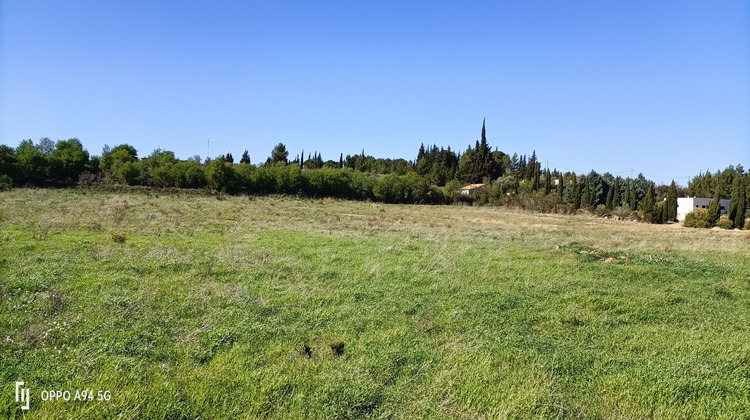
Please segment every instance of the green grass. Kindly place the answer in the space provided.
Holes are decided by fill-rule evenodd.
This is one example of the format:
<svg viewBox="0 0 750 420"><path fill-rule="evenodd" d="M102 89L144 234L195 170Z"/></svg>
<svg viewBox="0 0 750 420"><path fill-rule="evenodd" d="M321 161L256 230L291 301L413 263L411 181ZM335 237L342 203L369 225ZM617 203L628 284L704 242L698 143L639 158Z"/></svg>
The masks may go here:
<svg viewBox="0 0 750 420"><path fill-rule="evenodd" d="M257 199L62 190L16 190L0 193L0 381L0 417L23 417L14 393L14 381L23 379L32 392L30 418L728 418L750 418L750 237L739 231L696 230L572 216L543 215L500 208L401 206L328 200L301 200L279 197ZM110 390L110 402L41 402L42 389Z"/></svg>

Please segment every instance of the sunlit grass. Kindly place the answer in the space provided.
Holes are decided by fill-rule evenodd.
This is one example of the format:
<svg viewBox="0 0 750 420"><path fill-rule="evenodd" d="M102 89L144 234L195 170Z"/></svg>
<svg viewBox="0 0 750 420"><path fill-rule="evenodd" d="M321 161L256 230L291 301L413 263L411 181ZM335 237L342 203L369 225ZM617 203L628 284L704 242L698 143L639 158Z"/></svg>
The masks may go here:
<svg viewBox="0 0 750 420"><path fill-rule="evenodd" d="M22 416L12 390L14 380L24 380L32 391L31 417L218 418L504 418L742 418L750 416L750 242L743 232L698 230L559 215L544 215L492 207L402 206L330 200L195 196L44 190L18 190L0 193L0 276L1 375L6 390L0 396L0 416ZM41 389L88 389L112 391L110 403L41 402Z"/></svg>

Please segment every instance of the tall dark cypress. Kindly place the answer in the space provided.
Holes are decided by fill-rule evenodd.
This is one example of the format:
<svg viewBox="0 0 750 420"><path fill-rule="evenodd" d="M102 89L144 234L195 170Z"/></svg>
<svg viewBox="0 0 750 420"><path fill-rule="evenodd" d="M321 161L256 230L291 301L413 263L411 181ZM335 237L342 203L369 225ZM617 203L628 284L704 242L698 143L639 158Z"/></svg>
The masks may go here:
<svg viewBox="0 0 750 420"><path fill-rule="evenodd" d="M644 199L643 204L643 209L644 219L649 223L653 223L657 222L655 211L655 192L654 188L653 183L650 183L648 191Z"/></svg>
<svg viewBox="0 0 750 420"><path fill-rule="evenodd" d="M587 207L589 206L590 198L590 188L589 177L586 177L585 182L583 189L583 195L581 199L581 206L583 207Z"/></svg>
<svg viewBox="0 0 750 420"><path fill-rule="evenodd" d="M631 197L630 182L629 180L630 179L626 180L626 187L624 199L623 204L623 206L630 206L630 195Z"/></svg>
<svg viewBox="0 0 750 420"><path fill-rule="evenodd" d="M621 205L620 187L619 182L619 178L615 178L614 182L613 201L613 208Z"/></svg>
<svg viewBox="0 0 750 420"><path fill-rule="evenodd" d="M742 230L745 226L746 208L747 203L746 190L747 189L746 182L746 176L742 176L740 182L740 186L738 195L737 199L738 203L735 227Z"/></svg>
<svg viewBox="0 0 750 420"><path fill-rule="evenodd" d="M667 192L666 210L666 214L665 221L676 221L677 211L677 194L676 185L673 179Z"/></svg>
<svg viewBox="0 0 750 420"><path fill-rule="evenodd" d="M613 210L613 189L609 189L606 200L605 207L609 210Z"/></svg>
<svg viewBox="0 0 750 420"><path fill-rule="evenodd" d="M721 210L720 203L721 197L720 193L721 193L720 188L716 188L716 190L713 198L710 202L708 207L709 219L709 223L711 227L715 226L719 219L721 214Z"/></svg>

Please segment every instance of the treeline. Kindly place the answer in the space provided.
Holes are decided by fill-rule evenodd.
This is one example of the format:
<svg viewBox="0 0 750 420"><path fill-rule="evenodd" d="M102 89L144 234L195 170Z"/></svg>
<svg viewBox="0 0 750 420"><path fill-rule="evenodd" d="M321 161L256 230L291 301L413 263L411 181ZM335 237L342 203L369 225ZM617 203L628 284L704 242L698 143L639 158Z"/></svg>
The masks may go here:
<svg viewBox="0 0 750 420"><path fill-rule="evenodd" d="M535 152L530 155L509 155L489 146L483 122L481 139L461 153L435 146L420 146L416 160L374 158L363 153L351 155L340 154L338 160L324 160L318 152L302 152L291 159L284 144L276 145L265 163L252 165L246 150L237 164L231 152L202 162L199 157L183 160L177 159L173 152L158 149L148 156L140 158L135 147L125 144L112 148L105 146L100 156L90 156L78 139L52 141L46 137L35 144L30 140L23 140L18 147L0 146L0 188L88 185L100 183L115 183L156 187L205 188L232 194L289 194L307 197L330 197L398 203L445 204L457 203L508 205L545 212L573 213L584 209L603 217L628 218L653 223L662 223L676 220L677 198L684 195L731 198L729 219L733 227L743 227L750 182L741 166L712 174L708 172L695 177L684 191L673 182L669 185L657 185L640 174L633 179L593 172L581 175L543 167ZM470 195L461 194L465 184L485 184ZM707 219L710 226L720 224L720 217Z"/></svg>
<svg viewBox="0 0 750 420"><path fill-rule="evenodd" d="M736 167L730 166L722 171L717 172L713 174L709 171L700 174L689 181L688 186L685 190L686 195L694 197L711 197L712 199L707 209L696 209L686 217L684 224L689 227L706 228L717 226L727 229L736 228L741 229L750 227L750 222L746 218L746 210L750 205L750 174L745 173L742 165ZM721 215L720 199L729 199L730 203L726 215Z"/></svg>

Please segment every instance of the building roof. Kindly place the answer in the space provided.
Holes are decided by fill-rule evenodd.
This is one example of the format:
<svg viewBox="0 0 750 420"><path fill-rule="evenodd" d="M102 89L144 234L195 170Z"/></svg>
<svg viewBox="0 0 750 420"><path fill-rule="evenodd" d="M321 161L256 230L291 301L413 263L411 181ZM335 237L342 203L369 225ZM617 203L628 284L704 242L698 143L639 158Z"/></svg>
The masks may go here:
<svg viewBox="0 0 750 420"><path fill-rule="evenodd" d="M470 184L465 186L460 189L464 190L471 190L486 186L484 185L486 184L480 183L476 184Z"/></svg>

